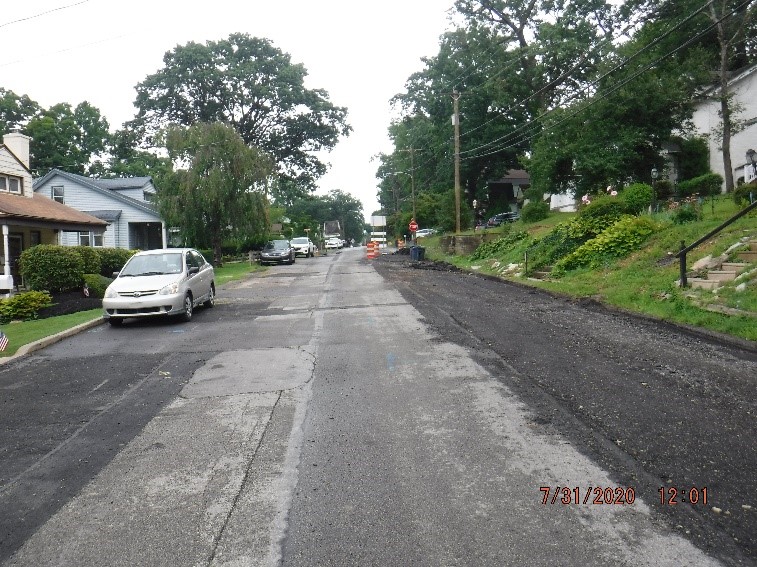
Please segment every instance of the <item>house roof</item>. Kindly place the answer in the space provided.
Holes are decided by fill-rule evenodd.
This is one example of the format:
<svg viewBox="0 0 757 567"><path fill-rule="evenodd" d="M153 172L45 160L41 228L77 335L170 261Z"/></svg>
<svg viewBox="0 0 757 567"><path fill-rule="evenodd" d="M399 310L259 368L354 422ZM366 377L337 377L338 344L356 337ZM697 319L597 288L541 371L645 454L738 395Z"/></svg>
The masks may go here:
<svg viewBox="0 0 757 567"><path fill-rule="evenodd" d="M757 71L757 64L734 71L729 75L728 82L730 87L748 77ZM703 89L696 94L695 98L704 99L710 98L717 95L720 91L720 84L713 84Z"/></svg>
<svg viewBox="0 0 757 567"><path fill-rule="evenodd" d="M152 177L142 177L107 179L99 179L87 177L62 171L54 168L44 176L33 181L33 185L35 189L58 176L91 189L101 194L139 209L154 216L158 221L160 218L155 205L120 194L118 189L130 189L146 187L152 183Z"/></svg>
<svg viewBox="0 0 757 567"><path fill-rule="evenodd" d="M530 184L530 178L529 174L525 170L519 169L511 169L501 178L492 181L491 183L508 183L521 185Z"/></svg>
<svg viewBox="0 0 757 567"><path fill-rule="evenodd" d="M76 231L81 230L90 230L94 227L105 227L108 223L91 215L84 213L40 195L36 195L32 198L0 192L0 221L21 225L34 226L42 226L64 230Z"/></svg>
<svg viewBox="0 0 757 567"><path fill-rule="evenodd" d="M85 213L93 216L104 221L111 223L119 219L122 213L122 210L94 210L92 211L85 211Z"/></svg>

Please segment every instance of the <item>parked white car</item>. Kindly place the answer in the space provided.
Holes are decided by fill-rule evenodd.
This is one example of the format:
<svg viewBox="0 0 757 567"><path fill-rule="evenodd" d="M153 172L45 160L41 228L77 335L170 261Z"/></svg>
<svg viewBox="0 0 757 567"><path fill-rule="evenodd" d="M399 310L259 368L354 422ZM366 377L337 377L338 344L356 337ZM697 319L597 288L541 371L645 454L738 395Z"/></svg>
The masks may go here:
<svg viewBox="0 0 757 567"><path fill-rule="evenodd" d="M316 249L314 243L307 237L296 237L291 240L291 243L294 248L297 255L301 255L307 257L314 257Z"/></svg>
<svg viewBox="0 0 757 567"><path fill-rule="evenodd" d="M340 238L334 237L326 239L325 246L326 249L339 249L343 247L343 242Z"/></svg>
<svg viewBox="0 0 757 567"><path fill-rule="evenodd" d="M104 317L114 326L119 325L126 319L146 317L179 315L185 321L190 321L195 307L201 304L207 307L214 307L215 297L214 269L197 250L186 248L170 248L139 252L130 258L105 291L103 302Z"/></svg>
<svg viewBox="0 0 757 567"><path fill-rule="evenodd" d="M420 229L416 231L415 236L417 238L422 238L428 236L430 236L436 233L436 230L428 228L429 229Z"/></svg>

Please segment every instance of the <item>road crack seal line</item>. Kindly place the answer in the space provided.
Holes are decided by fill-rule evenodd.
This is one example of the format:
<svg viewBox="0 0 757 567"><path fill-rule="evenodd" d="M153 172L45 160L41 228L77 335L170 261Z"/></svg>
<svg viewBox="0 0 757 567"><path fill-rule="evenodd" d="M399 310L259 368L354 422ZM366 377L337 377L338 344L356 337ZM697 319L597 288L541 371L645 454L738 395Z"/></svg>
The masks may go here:
<svg viewBox="0 0 757 567"><path fill-rule="evenodd" d="M239 487L223 522L219 530L213 540L212 548L205 564L209 567L213 564L218 548L234 512L237 507L252 472L253 466L256 462L256 457L260 449L263 445L273 420L273 416L282 396L282 391L279 391L276 400L272 406L267 419L266 425L253 451Z"/></svg>

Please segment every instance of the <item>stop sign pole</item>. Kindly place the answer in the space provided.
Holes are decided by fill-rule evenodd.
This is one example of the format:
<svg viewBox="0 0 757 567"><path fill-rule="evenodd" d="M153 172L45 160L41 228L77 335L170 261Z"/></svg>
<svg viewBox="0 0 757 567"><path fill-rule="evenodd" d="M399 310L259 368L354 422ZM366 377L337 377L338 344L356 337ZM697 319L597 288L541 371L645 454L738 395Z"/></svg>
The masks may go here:
<svg viewBox="0 0 757 567"><path fill-rule="evenodd" d="M408 226L409 226L409 230L411 231L414 244L416 242L416 238L415 233L418 229L418 225L414 218L411 218L411 220Z"/></svg>

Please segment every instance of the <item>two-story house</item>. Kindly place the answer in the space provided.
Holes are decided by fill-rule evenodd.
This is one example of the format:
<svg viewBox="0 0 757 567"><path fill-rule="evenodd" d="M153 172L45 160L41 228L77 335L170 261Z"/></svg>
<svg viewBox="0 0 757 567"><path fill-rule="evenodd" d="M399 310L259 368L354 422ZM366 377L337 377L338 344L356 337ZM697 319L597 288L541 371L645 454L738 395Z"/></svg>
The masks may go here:
<svg viewBox="0 0 757 567"><path fill-rule="evenodd" d="M67 234L61 238L61 245L82 245L144 250L166 247L167 239L166 228L154 204L156 190L150 177L141 177L106 179L91 178L54 169L33 182L35 194L71 207L107 222L107 230L93 233Z"/></svg>
<svg viewBox="0 0 757 567"><path fill-rule="evenodd" d="M68 235L91 234L105 231L108 222L49 199L36 198L32 186L32 179L29 166L29 137L19 133L5 134L0 145L0 227L2 227L2 245L0 249L0 290L11 291L20 280L18 273L18 259L22 251L37 244L60 244Z"/></svg>
<svg viewBox="0 0 757 567"><path fill-rule="evenodd" d="M739 122L738 130L731 138L730 149L734 180L737 184L741 180L748 183L755 179L755 168L747 157L747 150L757 150L757 64L734 75L729 82L729 90L732 95L734 106L739 109L735 117ZM720 91L719 87L712 87L702 93L697 103L692 119L696 131L701 135L706 137L709 149L709 164L712 171L724 176L723 156L720 139L716 132L722 131L722 121L719 114L720 106L718 98Z"/></svg>

